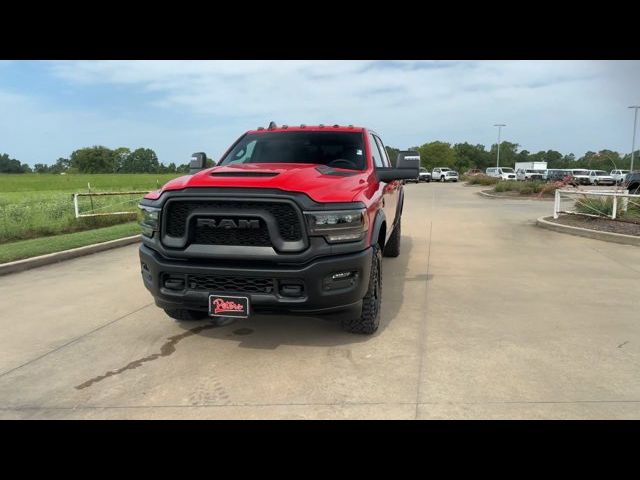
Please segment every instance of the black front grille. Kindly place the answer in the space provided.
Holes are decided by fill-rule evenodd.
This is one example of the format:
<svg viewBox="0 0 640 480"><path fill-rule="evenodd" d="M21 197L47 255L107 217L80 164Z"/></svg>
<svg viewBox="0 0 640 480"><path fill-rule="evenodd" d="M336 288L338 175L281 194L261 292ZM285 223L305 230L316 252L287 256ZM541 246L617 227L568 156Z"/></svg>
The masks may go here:
<svg viewBox="0 0 640 480"><path fill-rule="evenodd" d="M275 286L272 278L224 276L200 275L189 275L187 283L188 287L193 290L200 290L216 292L243 293L273 293Z"/></svg>
<svg viewBox="0 0 640 480"><path fill-rule="evenodd" d="M214 228L207 226L196 226L193 238L193 243L209 245L228 245L251 246L271 246L269 234L264 222L260 220L260 228L256 229L236 229Z"/></svg>
<svg viewBox="0 0 640 480"><path fill-rule="evenodd" d="M166 234L175 237L184 237L187 218L192 211L198 209L207 209L215 217L215 210L237 210L244 213L259 210L265 210L272 214L276 220L280 235L284 241L297 241L302 239L302 227L298 214L292 205L282 202L267 202L251 201L247 202L235 201L227 201L215 199L208 201L174 201L169 203L166 210ZM214 228L206 226L199 226L195 228L195 236L191 241L201 244L235 245L250 246L270 246L271 244L266 226L261 220L259 229L235 229Z"/></svg>

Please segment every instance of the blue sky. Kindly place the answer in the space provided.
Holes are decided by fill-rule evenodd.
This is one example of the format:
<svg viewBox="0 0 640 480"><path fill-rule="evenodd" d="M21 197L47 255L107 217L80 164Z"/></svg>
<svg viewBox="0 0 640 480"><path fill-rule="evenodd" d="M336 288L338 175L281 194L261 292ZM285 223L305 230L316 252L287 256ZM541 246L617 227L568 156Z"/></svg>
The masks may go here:
<svg viewBox="0 0 640 480"><path fill-rule="evenodd" d="M94 145L154 148L162 163L185 163L193 152L204 151L215 159L243 132L274 120L280 124L356 124L376 129L389 146L404 148L434 140L490 145L496 141L495 123L506 123L502 139L518 143L529 151L553 149L578 155L608 147L626 154L631 148L633 113L627 106L640 103L640 61L253 61L0 61L0 151L27 163L53 163L59 157L68 157L74 149Z"/></svg>

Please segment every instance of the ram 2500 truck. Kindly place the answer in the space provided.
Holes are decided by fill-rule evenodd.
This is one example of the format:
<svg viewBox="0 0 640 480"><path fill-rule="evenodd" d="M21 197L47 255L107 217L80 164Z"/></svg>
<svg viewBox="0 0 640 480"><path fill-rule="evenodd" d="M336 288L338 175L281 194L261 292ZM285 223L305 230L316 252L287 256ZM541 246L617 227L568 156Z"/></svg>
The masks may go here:
<svg viewBox="0 0 640 480"><path fill-rule="evenodd" d="M142 212L142 242L139 252L143 281L158 306L176 320L196 320L210 316L245 317L258 313L325 314L341 311L342 325L348 332L370 334L379 328L382 287L382 256L399 256L401 244L401 218L404 200L402 180L417 178L419 165L415 152L402 152L393 167L379 134L367 129L351 126L277 126L272 122L269 127L246 132L226 152L214 167L206 168L206 154L194 154L191 174L170 181L160 189L146 195L139 205Z"/></svg>

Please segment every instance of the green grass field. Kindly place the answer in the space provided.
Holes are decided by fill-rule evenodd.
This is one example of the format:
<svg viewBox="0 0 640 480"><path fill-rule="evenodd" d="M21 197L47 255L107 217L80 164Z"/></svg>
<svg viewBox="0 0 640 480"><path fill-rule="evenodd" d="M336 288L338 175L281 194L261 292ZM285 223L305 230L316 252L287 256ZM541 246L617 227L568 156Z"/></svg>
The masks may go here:
<svg viewBox="0 0 640 480"><path fill-rule="evenodd" d="M4 249L4 243L83 231L130 222L136 219L136 214L129 215L75 218L72 194L89 192L89 184L92 192L117 191L150 191L158 188L171 179L180 176L175 174L93 174L64 175L42 174L0 174L0 248ZM120 211L134 211L142 195L123 196L79 197L80 212L88 213L92 212L101 213Z"/></svg>
<svg viewBox="0 0 640 480"><path fill-rule="evenodd" d="M91 230L20 241L0 245L0 263L4 263L32 257L66 250L134 235L140 233L139 225L135 222L130 222L106 227Z"/></svg>

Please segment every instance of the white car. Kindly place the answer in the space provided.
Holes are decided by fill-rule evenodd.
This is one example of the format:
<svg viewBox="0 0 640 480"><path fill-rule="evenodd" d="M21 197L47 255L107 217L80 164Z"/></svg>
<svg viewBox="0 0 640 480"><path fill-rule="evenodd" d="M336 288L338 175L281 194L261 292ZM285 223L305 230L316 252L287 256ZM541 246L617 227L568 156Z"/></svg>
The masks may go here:
<svg viewBox="0 0 640 480"><path fill-rule="evenodd" d="M616 183L612 176L609 175L606 171L598 170L590 170L589 173L589 183L592 185L613 185Z"/></svg>
<svg viewBox="0 0 640 480"><path fill-rule="evenodd" d="M516 171L516 179L520 181L543 180L546 171L535 170L527 169L520 169Z"/></svg>
<svg viewBox="0 0 640 480"><path fill-rule="evenodd" d="M490 167L486 169L486 175L500 178L504 180L516 180L516 175L515 171L511 168L505 167Z"/></svg>
<svg viewBox="0 0 640 480"><path fill-rule="evenodd" d="M420 168L418 179L419 182L427 182L427 183L431 181L431 174L428 170L424 168Z"/></svg>
<svg viewBox="0 0 640 480"><path fill-rule="evenodd" d="M572 170L571 171L571 175L574 181L578 184L590 184L590 180L589 171L584 169L574 169Z"/></svg>
<svg viewBox="0 0 640 480"><path fill-rule="evenodd" d="M457 182L459 178L458 172L446 167L439 167L433 169L431 175L432 180L437 181L445 182L450 181Z"/></svg>
<svg viewBox="0 0 640 480"><path fill-rule="evenodd" d="M620 184L624 181L626 176L629 172L629 170L613 170L610 172L610 176L615 180L616 184Z"/></svg>

